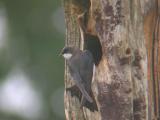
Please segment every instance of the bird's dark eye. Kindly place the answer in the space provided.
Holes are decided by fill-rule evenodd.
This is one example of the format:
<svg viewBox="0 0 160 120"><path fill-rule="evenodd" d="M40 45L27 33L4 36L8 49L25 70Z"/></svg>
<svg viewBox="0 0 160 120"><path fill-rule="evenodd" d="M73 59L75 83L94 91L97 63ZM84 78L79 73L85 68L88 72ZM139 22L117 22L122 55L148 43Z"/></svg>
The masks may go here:
<svg viewBox="0 0 160 120"><path fill-rule="evenodd" d="M64 51L62 52L67 53L68 51L68 49L64 49Z"/></svg>
<svg viewBox="0 0 160 120"><path fill-rule="evenodd" d="M62 54L68 53L69 51L69 49L68 48L64 48L64 51L63 49Z"/></svg>
<svg viewBox="0 0 160 120"><path fill-rule="evenodd" d="M71 47L66 47L64 48L63 49L61 55L62 53L62 55L66 53L73 53L73 48Z"/></svg>

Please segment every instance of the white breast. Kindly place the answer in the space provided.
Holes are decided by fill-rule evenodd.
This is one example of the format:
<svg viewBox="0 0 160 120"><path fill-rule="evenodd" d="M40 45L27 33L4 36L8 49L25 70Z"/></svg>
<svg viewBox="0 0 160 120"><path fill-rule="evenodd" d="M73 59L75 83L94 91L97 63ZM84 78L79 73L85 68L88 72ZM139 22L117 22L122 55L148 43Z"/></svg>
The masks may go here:
<svg viewBox="0 0 160 120"><path fill-rule="evenodd" d="M63 53L63 57L66 59L70 59L72 56L73 55L69 53L65 53L64 55Z"/></svg>

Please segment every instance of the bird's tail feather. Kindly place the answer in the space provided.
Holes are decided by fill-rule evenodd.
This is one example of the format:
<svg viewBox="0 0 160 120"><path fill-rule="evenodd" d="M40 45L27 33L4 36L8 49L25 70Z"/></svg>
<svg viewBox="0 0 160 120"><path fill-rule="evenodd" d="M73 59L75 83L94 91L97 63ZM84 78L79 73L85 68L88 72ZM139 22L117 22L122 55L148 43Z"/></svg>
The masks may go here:
<svg viewBox="0 0 160 120"><path fill-rule="evenodd" d="M66 89L66 91L67 91L71 92L71 96L74 97L74 96L78 98L79 100L79 102L80 100L82 104L81 105L82 107L86 107L87 108L91 111L94 112L94 111L98 111L98 106L97 108L96 100L95 100L92 92L90 92L90 96L92 97L93 102L89 102L85 97L82 97L82 94L78 87L75 85L71 87Z"/></svg>
<svg viewBox="0 0 160 120"><path fill-rule="evenodd" d="M84 85L81 83L81 82L75 81L79 83L75 84L77 85L81 92L84 97L91 103L93 102L93 100L90 96L85 89Z"/></svg>

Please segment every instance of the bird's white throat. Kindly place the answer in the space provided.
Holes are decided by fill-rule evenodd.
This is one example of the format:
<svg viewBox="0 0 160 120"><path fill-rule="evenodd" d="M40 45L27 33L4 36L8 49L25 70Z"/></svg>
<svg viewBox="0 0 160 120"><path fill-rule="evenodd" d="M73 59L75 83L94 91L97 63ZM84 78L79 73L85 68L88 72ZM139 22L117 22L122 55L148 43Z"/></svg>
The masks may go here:
<svg viewBox="0 0 160 120"><path fill-rule="evenodd" d="M72 56L72 54L70 53L67 53L63 54L63 57L66 59L70 59Z"/></svg>

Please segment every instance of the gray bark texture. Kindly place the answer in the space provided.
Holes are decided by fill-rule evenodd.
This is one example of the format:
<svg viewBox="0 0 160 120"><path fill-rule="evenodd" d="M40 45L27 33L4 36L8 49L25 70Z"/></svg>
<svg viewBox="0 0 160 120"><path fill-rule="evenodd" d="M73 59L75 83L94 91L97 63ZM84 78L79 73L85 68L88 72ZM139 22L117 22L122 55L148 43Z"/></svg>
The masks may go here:
<svg viewBox="0 0 160 120"><path fill-rule="evenodd" d="M87 0L82 0L82 4L79 0L64 0L63 2L65 15L66 29L66 46L75 46L83 49L86 43L85 40L91 38L82 37L81 29L82 25L78 21L79 16L84 12L87 13L87 18L83 32L85 28L85 33L96 36L101 45L102 54L95 68L95 72L92 83L92 88L99 111L97 112L92 112L85 108L81 109L80 107L81 103L77 97L73 97L70 92L65 91L64 99L65 105L66 120L158 120L159 114L159 92L160 94L159 86L160 82L158 76L160 76L160 58L158 52L160 52L160 38L158 34L160 26L159 21L160 21L159 14L160 9L158 9L159 0L92 0L87 3ZM68 67L65 65L65 89L75 85L68 71ZM156 40L153 39L153 35L158 36ZM83 6L85 2L90 5ZM155 68L157 72L155 77ZM155 46L156 50L152 50ZM156 43L157 47L153 44ZM98 51L96 54L100 54ZM159 67L153 67L157 65ZM93 45L92 49L94 49Z"/></svg>

